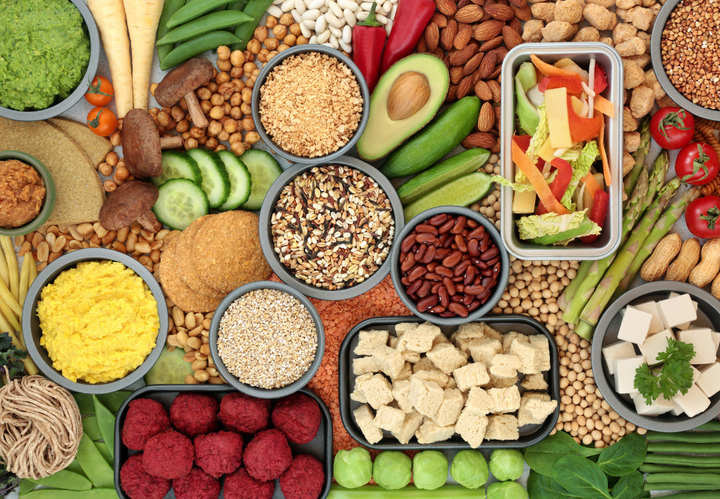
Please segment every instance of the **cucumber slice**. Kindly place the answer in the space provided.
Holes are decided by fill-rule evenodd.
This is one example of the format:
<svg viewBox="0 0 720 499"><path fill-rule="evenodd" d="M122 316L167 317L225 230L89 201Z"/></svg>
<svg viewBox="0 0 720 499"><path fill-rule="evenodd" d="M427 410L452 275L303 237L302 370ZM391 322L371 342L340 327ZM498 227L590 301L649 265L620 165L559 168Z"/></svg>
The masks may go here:
<svg viewBox="0 0 720 499"><path fill-rule="evenodd" d="M260 210L264 199L269 189L275 180L282 174L282 170L278 162L273 158L271 154L265 151L256 149L251 149L246 151L242 156L242 160L250 172L252 180L252 189L249 199L242 206L243 210L254 211Z"/></svg>
<svg viewBox="0 0 720 499"><path fill-rule="evenodd" d="M185 362L183 358L185 354L183 349L177 348L171 352L164 348L158 360L143 378L146 385L181 384L185 383L185 378L188 374L192 375L193 371L190 363Z"/></svg>
<svg viewBox="0 0 720 499"><path fill-rule="evenodd" d="M228 199L231 185L228 174L222 161L216 153L198 149L191 149L186 153L196 161L201 172L202 178L202 188L205 192L211 208L218 208Z"/></svg>
<svg viewBox="0 0 720 499"><path fill-rule="evenodd" d="M217 154L223 162L229 177L231 185L229 196L223 205L218 208L221 211L225 211L234 210L247 201L250 196L252 183L250 174L246 166L235 154L229 151L219 151Z"/></svg>
<svg viewBox="0 0 720 499"><path fill-rule="evenodd" d="M196 161L190 156L184 153L173 151L164 151L162 154L162 164L163 174L158 177L154 177L150 178L151 182L158 187L167 181L174 178L184 178L192 181L200 186L202 182L202 178L200 170Z"/></svg>
<svg viewBox="0 0 720 499"><path fill-rule="evenodd" d="M405 207L404 212L406 222L410 220L424 211L435 207L448 205L459 206L467 206L478 201L488 194L493 187L493 183L490 176L484 173L479 172L475 172L457 179L446 184Z"/></svg>
<svg viewBox="0 0 720 499"><path fill-rule="evenodd" d="M183 230L195 220L209 213L209 206L208 199L204 191L195 183L186 179L171 179L160 186L158 199L153 207L153 212L162 223L175 230Z"/></svg>

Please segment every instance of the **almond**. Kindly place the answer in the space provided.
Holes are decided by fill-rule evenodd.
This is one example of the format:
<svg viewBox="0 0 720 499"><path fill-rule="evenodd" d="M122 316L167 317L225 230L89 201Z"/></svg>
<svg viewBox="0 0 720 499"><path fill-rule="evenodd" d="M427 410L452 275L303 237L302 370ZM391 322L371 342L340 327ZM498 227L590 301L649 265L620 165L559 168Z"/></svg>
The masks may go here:
<svg viewBox="0 0 720 499"><path fill-rule="evenodd" d="M468 95L473 88L472 81L473 78L471 74L462 79L458 85L456 92L456 99L460 99Z"/></svg>
<svg viewBox="0 0 720 499"><path fill-rule="evenodd" d="M502 63L499 64L498 63L492 73L488 76L488 79L494 79L498 77L501 73L502 71Z"/></svg>
<svg viewBox="0 0 720 499"><path fill-rule="evenodd" d="M478 118L477 127L480 132L487 132L493 128L495 121L496 116L492 104L489 102L485 102L482 106Z"/></svg>
<svg viewBox="0 0 720 499"><path fill-rule="evenodd" d="M517 33L512 27L508 26L504 26L502 29L502 35L505 45L508 49L512 49L517 46L523 43L523 40L520 34Z"/></svg>
<svg viewBox="0 0 720 499"><path fill-rule="evenodd" d="M459 0L458 5L457 3L458 10L470 4L470 0Z"/></svg>
<svg viewBox="0 0 720 499"><path fill-rule="evenodd" d="M528 21L532 19L532 14L529 6L527 4L522 7L511 6L512 10L514 11L515 15L519 20L524 21Z"/></svg>
<svg viewBox="0 0 720 499"><path fill-rule="evenodd" d="M491 39L497 36L501 33L504 22L497 20L489 20L479 24L475 26L473 33L473 38L479 41L486 41Z"/></svg>
<svg viewBox="0 0 720 499"><path fill-rule="evenodd" d="M480 79L480 74L479 69L476 69L474 73L473 74L473 85L476 85Z"/></svg>
<svg viewBox="0 0 720 499"><path fill-rule="evenodd" d="M461 50L459 50L451 55L450 56L450 64L453 66L464 66L475 54L477 50L477 45L473 44L468 44ZM462 68L460 68L460 69L462 73ZM493 66L494 68L494 61Z"/></svg>
<svg viewBox="0 0 720 499"><path fill-rule="evenodd" d="M462 72L463 68L459 66L455 66L450 68L450 82L457 85L463 78L463 74Z"/></svg>
<svg viewBox="0 0 720 499"><path fill-rule="evenodd" d="M514 30L520 35L522 35L522 30L523 32L522 26L520 20L516 17L510 21L509 26Z"/></svg>
<svg viewBox="0 0 720 499"><path fill-rule="evenodd" d="M452 102L457 99L456 98L457 85L451 84L448 89L448 91L445 99L445 103L449 103Z"/></svg>
<svg viewBox="0 0 720 499"><path fill-rule="evenodd" d="M484 5L484 0L471 0L472 3L480 6Z"/></svg>
<svg viewBox="0 0 720 499"><path fill-rule="evenodd" d="M525 0L509 0L509 3L516 7L521 8L522 8L527 5L527 1Z"/></svg>
<svg viewBox="0 0 720 499"><path fill-rule="evenodd" d="M499 106L495 107L494 106L495 120L496 124L499 124L501 121L502 108Z"/></svg>
<svg viewBox="0 0 720 499"><path fill-rule="evenodd" d="M428 49L424 35L422 38L421 36L416 46L416 51L419 53L424 53L428 52Z"/></svg>
<svg viewBox="0 0 720 499"><path fill-rule="evenodd" d="M443 14L447 16L452 16L456 13L457 9L457 5L451 0L436 0L436 5L438 10Z"/></svg>
<svg viewBox="0 0 720 499"><path fill-rule="evenodd" d="M496 48L492 51L496 54L496 64L502 63L509 50L503 46L501 46Z"/></svg>
<svg viewBox="0 0 720 499"><path fill-rule="evenodd" d="M493 102L500 103L501 101L501 87L499 83L495 80L490 80L486 82L492 94L492 98Z"/></svg>
<svg viewBox="0 0 720 499"><path fill-rule="evenodd" d="M463 74L468 75L474 72L479 66L484 56L484 52L479 52L473 56L465 65L463 69Z"/></svg>
<svg viewBox="0 0 720 499"><path fill-rule="evenodd" d="M455 15L455 20L459 23L465 23L469 24L477 22L483 17L483 9L479 6L474 4L470 4L458 10Z"/></svg>
<svg viewBox="0 0 720 499"><path fill-rule="evenodd" d="M425 32L425 39L428 51L432 52L438 47L440 34L438 25L432 22L427 25Z"/></svg>
<svg viewBox="0 0 720 499"><path fill-rule="evenodd" d="M486 78L494 71L497 55L492 51L487 53L481 62L479 67L480 77L482 78Z"/></svg>
<svg viewBox="0 0 720 499"><path fill-rule="evenodd" d="M445 28L447 25L448 21L446 17L442 14L439 12L435 12L431 18L430 22L437 24L439 28Z"/></svg>
<svg viewBox="0 0 720 499"><path fill-rule="evenodd" d="M494 146L497 141L496 137L488 133L479 132L471 134L466 137L466 141L473 147L489 149Z"/></svg>
<svg viewBox="0 0 720 499"><path fill-rule="evenodd" d="M432 53L431 51L432 54L441 59L443 59L445 55L443 50L439 47L437 47Z"/></svg>
<svg viewBox="0 0 720 499"><path fill-rule="evenodd" d="M464 49L470 40L471 40L473 31L471 26L468 24L459 24L458 33L453 43L454 47L459 50Z"/></svg>
<svg viewBox="0 0 720 499"><path fill-rule="evenodd" d="M453 18L447 22L447 26L443 29L440 35L440 46L445 50L449 50L453 47L453 43L455 39L458 32L458 26L457 22Z"/></svg>
<svg viewBox="0 0 720 499"><path fill-rule="evenodd" d="M492 101L493 95L487 83L482 80L476 82L474 90L476 95L483 101Z"/></svg>
<svg viewBox="0 0 720 499"><path fill-rule="evenodd" d="M503 36L497 36L481 44L479 51L486 52L490 50L495 49L503 43Z"/></svg>
<svg viewBox="0 0 720 499"><path fill-rule="evenodd" d="M503 21L509 21L515 17L515 13L511 7L509 6L496 3L485 7L486 12L488 12L492 18Z"/></svg>

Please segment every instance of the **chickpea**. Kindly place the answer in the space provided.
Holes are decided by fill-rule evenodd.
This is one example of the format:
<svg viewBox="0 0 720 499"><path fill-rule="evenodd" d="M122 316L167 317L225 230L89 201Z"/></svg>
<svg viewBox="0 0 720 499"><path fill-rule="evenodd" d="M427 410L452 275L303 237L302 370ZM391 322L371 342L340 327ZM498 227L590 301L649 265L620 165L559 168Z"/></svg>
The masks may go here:
<svg viewBox="0 0 720 499"><path fill-rule="evenodd" d="M103 187L105 191L109 193L115 191L117 187L117 183L111 180L107 180L103 182Z"/></svg>
<svg viewBox="0 0 720 499"><path fill-rule="evenodd" d="M246 62L243 67L243 69L246 75L251 75L253 70L257 68L255 64L250 62Z"/></svg>
<svg viewBox="0 0 720 499"><path fill-rule="evenodd" d="M222 96L224 100L229 100L232 95L236 90L233 84L228 81L220 85L218 89L218 94Z"/></svg>
<svg viewBox="0 0 720 499"><path fill-rule="evenodd" d="M281 52L290 48L289 46L283 43L283 44L280 45L277 50L279 51L277 52Z"/></svg>
<svg viewBox="0 0 720 499"><path fill-rule="evenodd" d="M194 126L190 131L190 136L194 138L198 139L201 137L205 136L205 130L202 128L196 127Z"/></svg>
<svg viewBox="0 0 720 499"><path fill-rule="evenodd" d="M272 29L272 31L274 36L279 40L284 38L287 34L287 27L281 24L276 26Z"/></svg>
<svg viewBox="0 0 720 499"><path fill-rule="evenodd" d="M214 150L220 142L214 137L210 137L212 138L207 138L207 140L204 145L207 149Z"/></svg>
<svg viewBox="0 0 720 499"><path fill-rule="evenodd" d="M238 122L234 119L229 119L224 123L223 127L224 131L225 131L229 134L235 133L238 129Z"/></svg>
<svg viewBox="0 0 720 499"><path fill-rule="evenodd" d="M178 104L181 108L182 109L186 111L188 110L188 107L187 102L183 96L178 103Z"/></svg>
<svg viewBox="0 0 720 499"><path fill-rule="evenodd" d="M224 97L221 94L217 93L218 94L213 94L210 100L210 103L214 106L221 106L225 101Z"/></svg>
<svg viewBox="0 0 720 499"><path fill-rule="evenodd" d="M122 142L122 136L120 131L116 131L111 135L110 140L111 144L115 147L119 146Z"/></svg>
<svg viewBox="0 0 720 499"><path fill-rule="evenodd" d="M189 122L187 119L181 119L176 125L176 131L181 134L182 134L188 131L190 127Z"/></svg>
<svg viewBox="0 0 720 499"><path fill-rule="evenodd" d="M239 79L240 77L241 79L244 74L244 70L243 72L242 66L233 66L233 67L230 72L230 76L235 79Z"/></svg>
<svg viewBox="0 0 720 499"><path fill-rule="evenodd" d="M229 48L229 47L223 45L217 48L217 55L219 60L227 60L230 58L231 52Z"/></svg>
<svg viewBox="0 0 720 499"><path fill-rule="evenodd" d="M255 58L255 55L251 52L249 50L245 50L243 53L245 57L246 61L246 63L249 62L253 62Z"/></svg>
<svg viewBox="0 0 720 499"><path fill-rule="evenodd" d="M231 151L237 155L240 156L245 153L245 149L246 150L242 142L236 142L231 145Z"/></svg>
<svg viewBox="0 0 720 499"><path fill-rule="evenodd" d="M252 91L250 88L246 88L242 90L242 101L246 103L251 103L252 99Z"/></svg>
<svg viewBox="0 0 720 499"><path fill-rule="evenodd" d="M190 133L191 132L187 131L182 134L182 137L185 142L186 141L190 138L191 138Z"/></svg>
<svg viewBox="0 0 720 499"><path fill-rule="evenodd" d="M222 130L222 124L216 120L212 120L209 124L206 132L209 137L216 137Z"/></svg>
<svg viewBox="0 0 720 499"><path fill-rule="evenodd" d="M222 72L226 72L231 70L232 68L232 63L228 60L219 60L218 59L217 64L218 69Z"/></svg>
<svg viewBox="0 0 720 499"><path fill-rule="evenodd" d="M252 131L247 133L245 137L245 141L247 141L251 145L256 143L260 140L260 136L258 132L254 131Z"/></svg>
<svg viewBox="0 0 720 499"><path fill-rule="evenodd" d="M246 116L242 121L242 126L245 131L251 131L255 130L255 127L254 122L251 116Z"/></svg>
<svg viewBox="0 0 720 499"><path fill-rule="evenodd" d="M158 85L157 83L152 83L150 87L150 92L154 97L156 89Z"/></svg>
<svg viewBox="0 0 720 499"><path fill-rule="evenodd" d="M252 89L253 88L256 81L257 80L253 77L250 77L246 82L246 87L250 89Z"/></svg>
<svg viewBox="0 0 720 499"><path fill-rule="evenodd" d="M231 145L235 143L236 142L242 142L243 138L242 139L242 135L239 131L230 135L228 140Z"/></svg>
<svg viewBox="0 0 720 499"><path fill-rule="evenodd" d="M230 114L232 106L227 102L224 102L222 106L223 110L223 111L226 116Z"/></svg>
<svg viewBox="0 0 720 499"><path fill-rule="evenodd" d="M250 149L251 149L251 144L245 141L243 141L242 144L246 151Z"/></svg>
<svg viewBox="0 0 720 499"><path fill-rule="evenodd" d="M227 150L227 149L223 144L219 144L219 145L215 147L214 152L218 152L220 151Z"/></svg>
<svg viewBox="0 0 720 499"><path fill-rule="evenodd" d="M289 26L289 29L290 33L291 33L297 37L301 35L301 30L300 25L296 22Z"/></svg>
<svg viewBox="0 0 720 499"><path fill-rule="evenodd" d="M200 104L201 110L202 110L204 114L209 114L209 113L213 106L210 101L201 101Z"/></svg>
<svg viewBox="0 0 720 499"><path fill-rule="evenodd" d="M236 106L231 108L230 117L235 120L239 120L242 119L243 114L241 108Z"/></svg>
<svg viewBox="0 0 720 499"><path fill-rule="evenodd" d="M259 71L261 70L257 68L252 71L251 76L252 77L256 79L259 75L261 71Z"/></svg>
<svg viewBox="0 0 720 499"><path fill-rule="evenodd" d="M265 46L268 50L273 51L277 49L280 44L280 41L276 38L268 38L265 42Z"/></svg>
<svg viewBox="0 0 720 499"><path fill-rule="evenodd" d="M172 122L174 123L171 118L171 116L163 111L161 111L158 115L158 123L160 126L167 127Z"/></svg>
<svg viewBox="0 0 720 499"><path fill-rule="evenodd" d="M230 82L231 78L228 72L224 71L223 71L219 73L215 79L215 81L218 85L218 87L220 87L225 83Z"/></svg>
<svg viewBox="0 0 720 499"><path fill-rule="evenodd" d="M173 106L171 109L171 116L177 123L185 117L185 112L178 106Z"/></svg>
<svg viewBox="0 0 720 499"><path fill-rule="evenodd" d="M252 113L252 111L251 104L243 102L240 107L241 112L246 115L251 115Z"/></svg>
<svg viewBox="0 0 720 499"><path fill-rule="evenodd" d="M309 43L309 39L301 35L297 37L296 45L302 45L307 44Z"/></svg>
<svg viewBox="0 0 720 499"><path fill-rule="evenodd" d="M225 115L222 107L218 106L213 106L210 111L209 114L212 119L218 120L222 118Z"/></svg>
<svg viewBox="0 0 720 499"><path fill-rule="evenodd" d="M207 136L203 136L197 139L199 145L203 145L207 142L208 138Z"/></svg>
<svg viewBox="0 0 720 499"><path fill-rule="evenodd" d="M104 176L111 176L113 171L113 167L107 163L103 162L98 167L98 171Z"/></svg>
<svg viewBox="0 0 720 499"><path fill-rule="evenodd" d="M129 176L129 172L127 168L123 167L121 168L117 168L115 176L116 180L125 181Z"/></svg>
<svg viewBox="0 0 720 499"><path fill-rule="evenodd" d="M278 20L276 17L272 16L267 16L265 25L268 29L272 29L278 24Z"/></svg>
<svg viewBox="0 0 720 499"><path fill-rule="evenodd" d="M287 13L282 14L279 20L279 24L285 26L283 27L287 27L291 25L295 22L293 17L292 17L291 13L287 12Z"/></svg>
<svg viewBox="0 0 720 499"><path fill-rule="evenodd" d="M240 92L236 92L231 95L231 96L229 100L230 104L234 107L239 106L242 102L242 95Z"/></svg>
<svg viewBox="0 0 720 499"><path fill-rule="evenodd" d="M212 81L208 83L207 87L212 93L216 93L218 88L218 84L213 81Z"/></svg>
<svg viewBox="0 0 720 499"><path fill-rule="evenodd" d="M234 92L241 92L245 87L246 86L244 81L240 79L235 79L231 81L231 83Z"/></svg>
<svg viewBox="0 0 720 499"><path fill-rule="evenodd" d="M259 42L263 43L268 37L268 28L265 26L260 26L256 27L253 34L253 38L257 39Z"/></svg>
<svg viewBox="0 0 720 499"><path fill-rule="evenodd" d="M254 54L258 54L261 48L261 44L258 40L254 39L252 39L248 42L247 49Z"/></svg>
<svg viewBox="0 0 720 499"><path fill-rule="evenodd" d="M282 43L291 47L295 45L297 39L296 35L292 34L289 34L285 36Z"/></svg>
<svg viewBox="0 0 720 499"><path fill-rule="evenodd" d="M198 142L195 138L189 137L185 142L185 149L187 150L194 149L198 147Z"/></svg>
<svg viewBox="0 0 720 499"><path fill-rule="evenodd" d="M229 135L227 132L223 130L223 131L219 133L217 137L219 141L228 141L229 137Z"/></svg>
<svg viewBox="0 0 720 499"><path fill-rule="evenodd" d="M267 61L267 55L269 52L268 48L263 47L259 52L257 55L257 60L261 62L262 63L266 63Z"/></svg>

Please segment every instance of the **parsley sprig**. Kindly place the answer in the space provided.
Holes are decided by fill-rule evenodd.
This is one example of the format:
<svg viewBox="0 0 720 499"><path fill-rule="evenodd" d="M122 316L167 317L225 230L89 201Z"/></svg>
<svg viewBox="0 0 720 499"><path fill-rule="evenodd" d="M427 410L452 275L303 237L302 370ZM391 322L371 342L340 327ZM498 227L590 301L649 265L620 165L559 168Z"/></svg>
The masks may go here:
<svg viewBox="0 0 720 499"><path fill-rule="evenodd" d="M690 362L695 355L694 348L692 344L682 342L668 337L668 348L657 356L657 363L651 365L646 363L637 368L634 382L634 386L645 399L648 406L661 395L669 401L679 392L685 395L692 386L693 382L693 370Z"/></svg>

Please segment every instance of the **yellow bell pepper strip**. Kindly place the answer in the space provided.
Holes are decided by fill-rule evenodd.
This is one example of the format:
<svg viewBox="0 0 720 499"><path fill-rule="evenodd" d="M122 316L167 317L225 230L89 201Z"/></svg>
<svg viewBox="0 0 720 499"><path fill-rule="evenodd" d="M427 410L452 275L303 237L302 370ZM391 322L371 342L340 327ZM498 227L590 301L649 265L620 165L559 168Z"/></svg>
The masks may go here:
<svg viewBox="0 0 720 499"><path fill-rule="evenodd" d="M530 160L517 143L513 139L512 144L512 158L517 167L525 174L538 195L541 203L546 207L549 212L553 212L562 215L570 213L557 199L553 194L545 179L537 167L530 162Z"/></svg>

